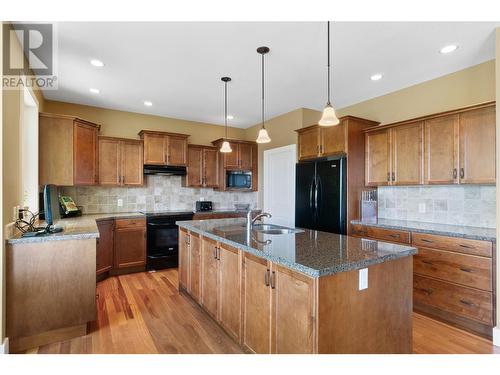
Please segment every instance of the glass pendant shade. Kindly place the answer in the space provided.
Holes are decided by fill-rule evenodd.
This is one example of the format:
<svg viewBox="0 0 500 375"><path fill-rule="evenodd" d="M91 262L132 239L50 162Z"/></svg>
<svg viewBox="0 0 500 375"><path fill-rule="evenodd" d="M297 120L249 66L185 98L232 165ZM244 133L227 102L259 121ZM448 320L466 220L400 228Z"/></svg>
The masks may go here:
<svg viewBox="0 0 500 375"><path fill-rule="evenodd" d="M258 137L256 140L257 143L267 143L271 142L271 140L266 129L264 128L262 128L259 130Z"/></svg>
<svg viewBox="0 0 500 375"><path fill-rule="evenodd" d="M329 102L325 107L321 118L318 124L321 126L334 126L339 124L340 122L333 107Z"/></svg>
<svg viewBox="0 0 500 375"><path fill-rule="evenodd" d="M228 141L224 141L222 144L221 149L220 147L220 152L224 153L228 153L232 152L232 150Z"/></svg>

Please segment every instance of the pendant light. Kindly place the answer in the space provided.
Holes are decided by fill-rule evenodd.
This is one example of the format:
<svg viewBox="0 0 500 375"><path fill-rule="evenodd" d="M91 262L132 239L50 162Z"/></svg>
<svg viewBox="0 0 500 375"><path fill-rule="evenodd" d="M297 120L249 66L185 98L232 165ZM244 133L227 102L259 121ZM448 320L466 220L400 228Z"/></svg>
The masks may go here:
<svg viewBox="0 0 500 375"><path fill-rule="evenodd" d="M321 118L318 124L321 126L331 126L338 125L340 121L337 117L335 110L331 104L330 99L330 23L328 20L327 25L327 72L328 70L327 77L327 82L328 94L327 103L325 107Z"/></svg>
<svg viewBox="0 0 500 375"><path fill-rule="evenodd" d="M262 127L259 131L258 136L256 140L257 143L267 143L271 142L271 140L266 129L265 130L264 119L264 84L264 55L268 53L271 50L267 47L264 46L262 47L257 48L257 52L262 55Z"/></svg>
<svg viewBox="0 0 500 375"><path fill-rule="evenodd" d="M231 79L230 77L222 77L221 79L224 83L224 111L225 131L225 140L224 140L220 149L220 152L224 153L228 153L233 152L229 143L226 139L227 139L227 83L232 80Z"/></svg>

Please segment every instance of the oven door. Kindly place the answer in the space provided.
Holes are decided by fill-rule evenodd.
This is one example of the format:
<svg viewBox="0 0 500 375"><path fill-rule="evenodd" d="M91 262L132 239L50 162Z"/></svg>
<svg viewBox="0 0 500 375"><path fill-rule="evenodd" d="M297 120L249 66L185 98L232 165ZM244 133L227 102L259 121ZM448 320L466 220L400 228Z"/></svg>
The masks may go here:
<svg viewBox="0 0 500 375"><path fill-rule="evenodd" d="M177 257L178 251L178 228L175 222L164 223L152 222L147 222L147 253L148 257L159 257L172 256Z"/></svg>

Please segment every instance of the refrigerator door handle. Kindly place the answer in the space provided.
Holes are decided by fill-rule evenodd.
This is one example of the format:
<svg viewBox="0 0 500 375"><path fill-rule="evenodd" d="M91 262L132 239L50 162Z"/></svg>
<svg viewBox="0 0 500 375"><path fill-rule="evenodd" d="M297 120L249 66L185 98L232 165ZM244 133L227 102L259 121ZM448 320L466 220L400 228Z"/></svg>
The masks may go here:
<svg viewBox="0 0 500 375"><path fill-rule="evenodd" d="M313 192L315 188L315 181L314 177L311 181L310 185L309 194L309 206L312 212L312 215L315 216L313 200Z"/></svg>
<svg viewBox="0 0 500 375"><path fill-rule="evenodd" d="M318 199L320 192L321 194L321 180L319 176L318 175L315 191L315 213L317 218L319 215L319 203L318 205L319 197Z"/></svg>

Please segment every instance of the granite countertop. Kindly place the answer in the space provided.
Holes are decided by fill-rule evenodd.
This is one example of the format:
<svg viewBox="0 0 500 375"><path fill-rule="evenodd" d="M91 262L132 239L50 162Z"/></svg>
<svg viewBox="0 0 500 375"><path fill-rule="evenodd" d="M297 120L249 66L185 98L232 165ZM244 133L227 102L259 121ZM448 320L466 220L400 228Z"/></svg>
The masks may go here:
<svg viewBox="0 0 500 375"><path fill-rule="evenodd" d="M417 253L416 248L377 241L311 230L301 230L297 233L273 235L252 231L251 238L247 238L247 232L245 226L245 219L217 219L213 220L178 221L178 226L250 253L288 268L313 277L318 277L361 268L395 259L413 255Z"/></svg>
<svg viewBox="0 0 500 375"><path fill-rule="evenodd" d="M99 238L99 233L96 221L107 219L122 218L139 218L146 217L141 213L111 213L107 214L91 214L61 219L55 222L55 226L62 227L64 231L56 233L23 238L19 234L6 240L8 244L12 244L33 243L50 241L63 240L86 239ZM44 222L40 222L39 226L44 226Z"/></svg>
<svg viewBox="0 0 500 375"><path fill-rule="evenodd" d="M401 230L405 230L413 232L424 233L446 236L489 241L496 242L496 229L444 224L420 222L402 220L386 219L378 219L377 222L364 222L360 220L352 220L350 224L355 224L390 229Z"/></svg>

